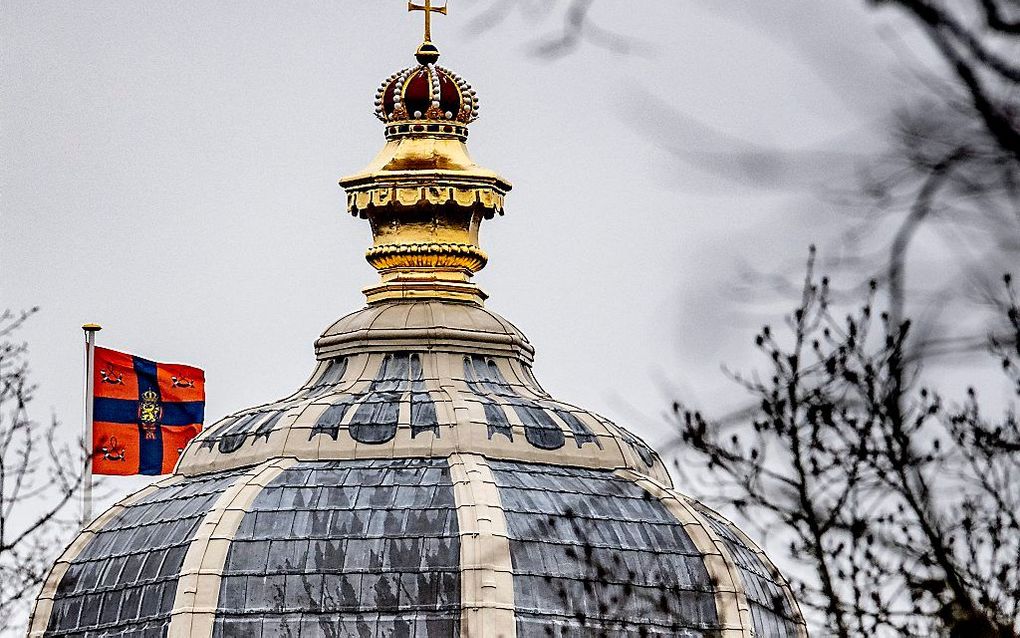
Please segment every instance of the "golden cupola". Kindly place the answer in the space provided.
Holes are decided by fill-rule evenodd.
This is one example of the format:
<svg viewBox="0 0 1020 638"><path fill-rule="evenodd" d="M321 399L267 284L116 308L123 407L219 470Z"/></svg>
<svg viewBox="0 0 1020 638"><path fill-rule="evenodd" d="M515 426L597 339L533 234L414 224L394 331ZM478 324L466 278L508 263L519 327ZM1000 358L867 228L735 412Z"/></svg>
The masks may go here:
<svg viewBox="0 0 1020 638"><path fill-rule="evenodd" d="M417 64L393 74L383 82L376 95L376 116L385 123L386 145L365 169L338 182L346 190L349 213L370 220L374 242L365 257L381 274L381 282L363 289L370 304L395 299L449 299L481 303L487 296L469 279L486 265L487 258L478 241L481 222L503 212L503 200L512 185L497 173L479 166L471 159L466 144L469 124L478 117L478 98L473 88L455 72L437 65L439 54L427 30L425 40L416 53Z"/></svg>

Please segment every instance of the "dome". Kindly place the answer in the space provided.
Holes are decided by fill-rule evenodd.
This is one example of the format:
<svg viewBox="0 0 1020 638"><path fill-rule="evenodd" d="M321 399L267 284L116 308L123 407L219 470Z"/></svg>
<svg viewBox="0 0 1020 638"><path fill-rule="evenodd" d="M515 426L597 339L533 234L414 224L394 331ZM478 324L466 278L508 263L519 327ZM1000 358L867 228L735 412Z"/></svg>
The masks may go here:
<svg viewBox="0 0 1020 638"><path fill-rule="evenodd" d="M309 378L287 397L237 411L213 423L187 445L172 475L128 497L92 521L57 559L38 598L30 627L32 637L399 637L680 636L690 638L803 637L805 625L789 585L761 549L727 519L677 490L659 455L639 437L601 415L550 396L534 376L535 348L518 328L483 305L485 296L470 279L480 267L479 225L493 215L495 192L501 203L510 183L466 160L458 166L377 162L353 178L343 178L352 211L370 221L374 243L366 256L381 278L365 289L367 306L336 321L315 342L315 366ZM386 84L409 103L416 81L439 87L440 107L447 81L465 95L455 76L425 63ZM463 141L436 130L409 131L402 142L464 159ZM382 156L400 155L391 139Z"/></svg>
<svg viewBox="0 0 1020 638"><path fill-rule="evenodd" d="M210 426L188 446L173 476L126 499L96 520L63 554L51 575L37 609L34 636L539 636L552 635L673 636L802 636L803 626L789 587L762 551L726 519L675 490L660 457L636 436L606 418L551 397L536 381L531 366L534 350L519 329L491 311L463 302L427 300L382 303L341 318L316 341L318 364L308 381L289 397L233 413Z"/></svg>

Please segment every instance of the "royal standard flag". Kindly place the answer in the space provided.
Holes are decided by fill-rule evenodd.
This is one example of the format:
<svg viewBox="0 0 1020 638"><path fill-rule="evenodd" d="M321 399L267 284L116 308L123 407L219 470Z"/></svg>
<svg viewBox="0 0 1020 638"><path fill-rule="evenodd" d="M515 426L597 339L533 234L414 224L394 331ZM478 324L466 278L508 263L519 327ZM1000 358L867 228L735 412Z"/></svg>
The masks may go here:
<svg viewBox="0 0 1020 638"><path fill-rule="evenodd" d="M204 417L204 371L187 365L159 363L117 351L96 347L94 360L93 473L110 475L158 475L171 473L185 445L201 431Z"/></svg>

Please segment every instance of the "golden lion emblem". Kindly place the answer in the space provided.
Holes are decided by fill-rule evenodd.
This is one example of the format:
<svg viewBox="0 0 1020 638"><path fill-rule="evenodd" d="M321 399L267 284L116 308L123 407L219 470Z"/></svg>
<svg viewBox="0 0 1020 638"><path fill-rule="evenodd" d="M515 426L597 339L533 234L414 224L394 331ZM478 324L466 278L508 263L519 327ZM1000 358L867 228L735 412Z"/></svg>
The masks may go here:
<svg viewBox="0 0 1020 638"><path fill-rule="evenodd" d="M139 418L142 424L156 424L159 420L162 414L162 408L159 402L159 397L157 393L151 389L146 391L142 394L138 412Z"/></svg>

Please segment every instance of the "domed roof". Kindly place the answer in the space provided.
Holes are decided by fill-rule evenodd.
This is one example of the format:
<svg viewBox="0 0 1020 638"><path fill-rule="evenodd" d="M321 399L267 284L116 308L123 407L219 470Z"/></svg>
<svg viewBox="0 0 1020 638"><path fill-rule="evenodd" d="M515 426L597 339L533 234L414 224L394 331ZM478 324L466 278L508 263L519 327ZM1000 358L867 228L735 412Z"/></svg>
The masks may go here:
<svg viewBox="0 0 1020 638"><path fill-rule="evenodd" d="M396 170L383 163L341 182L355 198L352 208L371 222L374 244L366 256L382 279L365 290L369 306L339 319L315 341L316 365L307 382L282 399L237 411L215 422L189 443L172 475L122 500L90 524L57 560L36 603L30 636L442 637L587 636L806 637L804 622L788 585L761 549L723 517L677 491L662 460L643 440L603 416L550 396L533 375L534 348L518 328L481 305L485 296L469 279L481 267L478 225L492 213L510 184L472 163L442 169L410 163ZM410 131L385 154L400 156L399 143L466 158L463 141L435 131ZM445 73L426 65L386 86L399 86L404 103L416 78L438 77L441 108ZM427 42L419 51L426 63L435 59Z"/></svg>
<svg viewBox="0 0 1020 638"><path fill-rule="evenodd" d="M426 300L381 303L339 319L316 343L319 362L309 380L287 398L236 412L209 427L188 446L173 476L129 497L96 520L60 557L40 598L33 625L33 636L279 636L544 636L549 628L566 635L803 636L802 620L788 586L760 549L721 516L674 490L662 461L642 440L602 416L552 398L536 381L531 371L532 348L520 330L487 309L461 302Z"/></svg>

